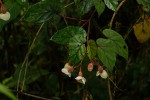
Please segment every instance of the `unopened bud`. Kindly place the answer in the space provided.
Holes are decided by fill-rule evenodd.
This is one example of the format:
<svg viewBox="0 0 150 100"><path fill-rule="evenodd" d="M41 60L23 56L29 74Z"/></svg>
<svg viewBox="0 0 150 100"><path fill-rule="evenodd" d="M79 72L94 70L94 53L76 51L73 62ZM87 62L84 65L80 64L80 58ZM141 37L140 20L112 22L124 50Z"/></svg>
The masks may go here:
<svg viewBox="0 0 150 100"><path fill-rule="evenodd" d="M73 71L73 67L69 67L68 70L69 74L70 73Z"/></svg>
<svg viewBox="0 0 150 100"><path fill-rule="evenodd" d="M101 74L103 71L103 67L100 65L98 65L98 70Z"/></svg>
<svg viewBox="0 0 150 100"><path fill-rule="evenodd" d="M93 69L93 63L92 62L88 64L88 70L90 73Z"/></svg>
<svg viewBox="0 0 150 100"><path fill-rule="evenodd" d="M1 11L4 15L6 13L6 9L3 3L1 3Z"/></svg>

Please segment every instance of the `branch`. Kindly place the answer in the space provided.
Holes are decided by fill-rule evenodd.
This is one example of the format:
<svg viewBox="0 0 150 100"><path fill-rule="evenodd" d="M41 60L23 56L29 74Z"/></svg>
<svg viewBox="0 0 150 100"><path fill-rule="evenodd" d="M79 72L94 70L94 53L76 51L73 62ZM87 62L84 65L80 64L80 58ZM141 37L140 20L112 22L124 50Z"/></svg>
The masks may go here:
<svg viewBox="0 0 150 100"><path fill-rule="evenodd" d="M11 91L14 92L18 94L18 93L24 95L38 99L45 100L53 100L51 99L50 99L42 97L35 95L27 93L14 90Z"/></svg>
<svg viewBox="0 0 150 100"><path fill-rule="evenodd" d="M116 15L118 11L125 2L127 0L122 0L120 4L118 6L116 10L113 15L109 24L109 27L111 30L113 22Z"/></svg>
<svg viewBox="0 0 150 100"><path fill-rule="evenodd" d="M29 55L37 38L37 37L39 34L44 24L44 22L40 27L36 34L34 39L33 40L31 45L27 52L23 62L20 69L19 74L17 85L17 92L19 89L19 85L21 77L22 71L24 66L28 60ZM25 78L27 67L26 65L24 79L23 78L23 83L21 91L22 91L24 86ZM18 97L18 94L17 95Z"/></svg>

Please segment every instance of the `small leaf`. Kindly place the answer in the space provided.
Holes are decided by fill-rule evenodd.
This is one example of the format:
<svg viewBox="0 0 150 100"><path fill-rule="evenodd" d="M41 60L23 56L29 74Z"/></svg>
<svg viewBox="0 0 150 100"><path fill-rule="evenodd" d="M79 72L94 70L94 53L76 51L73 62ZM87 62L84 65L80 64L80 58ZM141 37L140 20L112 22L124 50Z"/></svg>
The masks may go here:
<svg viewBox="0 0 150 100"><path fill-rule="evenodd" d="M62 6L60 2L58 1L60 0L44 0L46 1L42 1L35 4L30 7L24 17L25 20L29 22L42 23L49 20L53 20L55 16L59 16L56 14L59 14L61 12L62 8Z"/></svg>
<svg viewBox="0 0 150 100"><path fill-rule="evenodd" d="M111 46L114 46L116 53L123 57L127 60L128 58L128 47L123 38L120 34L113 30L109 29L105 29L104 31L103 29L103 33L109 40L110 38L110 42L111 41L113 45Z"/></svg>
<svg viewBox="0 0 150 100"><path fill-rule="evenodd" d="M87 51L89 59L91 59L95 57L97 53L97 48L96 44L94 40L89 40L88 42Z"/></svg>
<svg viewBox="0 0 150 100"><path fill-rule="evenodd" d="M17 99L9 89L5 86L1 84L0 85L0 92L4 94L13 100L17 100Z"/></svg>
<svg viewBox="0 0 150 100"><path fill-rule="evenodd" d="M77 7L76 12L79 16L82 16L90 11L93 6L93 4L92 0L82 0L79 4L78 2L76 9Z"/></svg>
<svg viewBox="0 0 150 100"><path fill-rule="evenodd" d="M97 42L96 40L98 47L98 57L102 62L106 68L108 68L109 71L112 72L114 65L115 67L116 58L116 54L113 47L112 46L112 42L108 39L99 38L98 40L97 38Z"/></svg>
<svg viewBox="0 0 150 100"><path fill-rule="evenodd" d="M83 34L77 34L73 37L70 39L69 44L69 57L74 65L75 64L76 64L80 62L84 57L86 52L86 48L84 43L86 42L86 34L85 33Z"/></svg>
<svg viewBox="0 0 150 100"><path fill-rule="evenodd" d="M93 2L98 13L98 17L99 16L103 13L105 9L105 5L103 1L101 0L93 0Z"/></svg>
<svg viewBox="0 0 150 100"><path fill-rule="evenodd" d="M70 38L71 38L77 34L86 34L86 32L83 28L75 26L69 26L65 28L60 30L53 35L51 39L53 41L59 44L60 44L64 45L69 44Z"/></svg>
<svg viewBox="0 0 150 100"><path fill-rule="evenodd" d="M104 2L108 8L114 11L115 11L118 5L118 0L104 0Z"/></svg>

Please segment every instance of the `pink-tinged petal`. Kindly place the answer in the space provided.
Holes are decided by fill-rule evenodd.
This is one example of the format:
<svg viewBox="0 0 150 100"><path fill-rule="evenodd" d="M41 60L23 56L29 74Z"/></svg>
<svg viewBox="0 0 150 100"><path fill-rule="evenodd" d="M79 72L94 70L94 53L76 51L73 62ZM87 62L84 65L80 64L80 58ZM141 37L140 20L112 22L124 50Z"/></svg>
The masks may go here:
<svg viewBox="0 0 150 100"><path fill-rule="evenodd" d="M108 75L106 71L104 69L102 73L100 73L100 76L105 79L109 76Z"/></svg>
<svg viewBox="0 0 150 100"><path fill-rule="evenodd" d="M69 67L68 70L68 72L72 73L70 72L72 72L74 68L73 67Z"/></svg>
<svg viewBox="0 0 150 100"><path fill-rule="evenodd" d="M90 73L93 69L93 63L92 62L88 64L88 70Z"/></svg>
<svg viewBox="0 0 150 100"><path fill-rule="evenodd" d="M69 70L66 68L62 68L61 72L62 70L62 72L70 77L71 77L71 73L67 71Z"/></svg>

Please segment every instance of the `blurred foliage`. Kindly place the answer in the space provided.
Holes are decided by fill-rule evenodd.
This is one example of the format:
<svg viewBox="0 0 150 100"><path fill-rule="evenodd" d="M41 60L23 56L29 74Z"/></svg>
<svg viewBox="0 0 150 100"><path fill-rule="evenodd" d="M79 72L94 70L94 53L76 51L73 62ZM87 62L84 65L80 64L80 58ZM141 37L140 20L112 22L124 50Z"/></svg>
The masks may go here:
<svg viewBox="0 0 150 100"><path fill-rule="evenodd" d="M149 4L149 0L127 0L118 11L113 22L112 29L108 29L110 21L119 4L123 0L3 0L5 6L11 15L11 19L8 21L4 21L0 19L0 80L2 84L8 86L15 94L19 93L18 98L21 100L39 99L23 93L33 94L37 96L55 100L109 100L108 81L96 76L97 66L95 66L92 72L87 72L87 66L91 59L97 55L99 50L96 47L99 42L102 44L107 44L109 48L108 50L116 60L113 64L112 73L109 73L111 79L110 86L113 100L149 100L150 98L149 94L150 82L150 62L150 40L144 38L145 41L141 43L138 38L134 34L135 31L141 30L140 34L144 34L143 29L149 34L149 28L135 28L133 32L133 26L142 23L143 19L149 19L149 13L150 9ZM74 54L73 50L79 53L78 58L75 62L76 63L83 59L82 70L87 81L85 85L77 83L74 77L76 77L79 70L78 68L72 73L72 77L70 78L63 74L61 70L66 62L68 62L69 58L73 59L75 57L69 56ZM70 26L77 27L75 30L67 30L72 34L77 31L79 26L81 29L81 33L79 32L80 35L70 36L70 40L65 39L55 43L56 41L49 40L54 37L56 33L58 33ZM106 35L110 42L111 38L107 36L110 33L104 34L104 29L116 32L119 36L120 41L108 43L104 39ZM91 40L88 46L84 40L86 31L88 34L89 20L90 22L90 28L89 37ZM125 52L121 52L125 49L126 44L124 43L123 38L124 38L128 46L129 56L127 61L120 56L122 56L127 59ZM117 49L113 52L115 42L121 43ZM9 98L1 94L0 95L0 99L5 100ZM88 47L87 51L89 56L82 57L86 52L85 47ZM18 80L20 76L19 88L17 92ZM69 43L66 45L61 45L58 43ZM95 42L97 38L104 38ZM74 48L78 45L82 47L82 48ZM30 49L30 51L26 61L25 59ZM103 60L99 63L106 63ZM44 21L44 24L41 28L41 25ZM147 16L143 18L143 14ZM70 51L70 55L68 55L68 51ZM121 47L123 50L119 51ZM112 46L111 43L114 43Z"/></svg>

